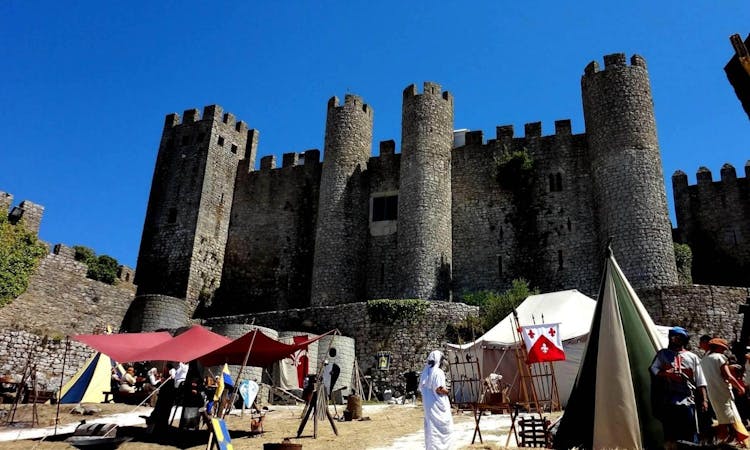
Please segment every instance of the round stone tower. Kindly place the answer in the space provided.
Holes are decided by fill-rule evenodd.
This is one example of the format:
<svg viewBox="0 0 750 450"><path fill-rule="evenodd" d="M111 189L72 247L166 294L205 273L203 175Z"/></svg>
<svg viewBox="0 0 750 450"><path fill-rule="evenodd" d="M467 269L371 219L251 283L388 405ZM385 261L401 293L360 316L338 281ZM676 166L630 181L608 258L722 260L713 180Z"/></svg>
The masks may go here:
<svg viewBox="0 0 750 450"><path fill-rule="evenodd" d="M354 302L362 299L365 278L363 272L365 266L368 225L368 197L363 184L363 174L371 154L373 111L360 97L346 94L344 104L340 107L338 98L332 97L328 103L323 165L320 186L316 236L311 293L311 305L324 306Z"/></svg>
<svg viewBox="0 0 750 450"><path fill-rule="evenodd" d="M641 288L677 284L678 278L675 263L670 221L668 215L661 159L658 145L650 83L645 61L641 56L633 55L628 66L624 53L604 56L605 68L601 71L597 62L589 63L581 80L584 114L599 229L600 248L604 248L609 237L613 238L612 247L617 260L634 288Z"/></svg>
<svg viewBox="0 0 750 450"><path fill-rule="evenodd" d="M402 298L414 298L446 300L449 296L452 255L451 184L451 153L453 141L453 99L449 92L441 92L441 86L435 83L425 82L422 94L418 94L416 86L412 85L404 89L402 116L402 152L401 156L398 207L398 264L402 282L401 293Z"/></svg>

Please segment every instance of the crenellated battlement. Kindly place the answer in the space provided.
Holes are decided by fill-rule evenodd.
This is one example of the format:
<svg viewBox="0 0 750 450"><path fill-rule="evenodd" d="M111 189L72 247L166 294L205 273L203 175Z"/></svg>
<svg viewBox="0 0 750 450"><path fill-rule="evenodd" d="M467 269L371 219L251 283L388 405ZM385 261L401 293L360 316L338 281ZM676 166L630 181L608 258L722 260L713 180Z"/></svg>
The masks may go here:
<svg viewBox="0 0 750 450"><path fill-rule="evenodd" d="M750 160L748 160L744 167L745 176L738 178L735 167L729 163L725 163L720 170L720 181L715 182L733 182L744 179L750 179ZM714 183L714 182L711 170L705 166L701 166L696 172L696 185L708 185ZM688 175L681 170L676 170L672 176L672 180L674 188L681 187L686 187L690 186L688 180Z"/></svg>
<svg viewBox="0 0 750 450"><path fill-rule="evenodd" d="M293 167L311 167L320 164L320 149L310 149L302 152L288 152L282 154L282 162L280 167L277 167L277 164L275 155L269 155L263 156L260 160L260 171L264 172L268 171Z"/></svg>
<svg viewBox="0 0 750 450"><path fill-rule="evenodd" d="M449 91L441 91L441 86L437 83L427 81L423 83L423 93L421 94L418 92L416 84L412 84L406 87L403 92L403 99L405 100L409 98L416 97L423 95L432 96L441 96L445 100L453 104L453 97Z"/></svg>
<svg viewBox="0 0 750 450"><path fill-rule="evenodd" d="M327 109L347 109L360 110L369 116L373 115L372 107L365 103L362 97L352 94L346 94L344 100L344 104L340 106L340 101L338 97L334 96L330 98L327 104Z"/></svg>
<svg viewBox="0 0 750 450"><path fill-rule="evenodd" d="M623 53L613 53L615 54L605 55L603 59L604 61L604 70L628 67L626 55ZM640 67L647 70L646 61L642 56L635 54L630 59L630 65L633 67ZM595 74L601 71L599 63L596 61L591 61L584 70L584 75L590 75Z"/></svg>
<svg viewBox="0 0 750 450"><path fill-rule="evenodd" d="M246 123L242 121L237 121L235 117L232 113L225 113L220 105L206 105L203 110L203 114L196 108L185 110L182 116L182 120L180 120L180 115L176 113L166 114L164 128L167 129L176 127L180 125L185 125L194 124L203 121L211 121L223 123L229 128L241 134L247 133L248 127Z"/></svg>
<svg viewBox="0 0 750 450"><path fill-rule="evenodd" d="M5 215L10 223L15 225L22 221L26 228L36 234L38 234L44 211L44 206L32 202L27 200L22 201L18 206L12 206L13 196L8 193L0 191L0 213Z"/></svg>

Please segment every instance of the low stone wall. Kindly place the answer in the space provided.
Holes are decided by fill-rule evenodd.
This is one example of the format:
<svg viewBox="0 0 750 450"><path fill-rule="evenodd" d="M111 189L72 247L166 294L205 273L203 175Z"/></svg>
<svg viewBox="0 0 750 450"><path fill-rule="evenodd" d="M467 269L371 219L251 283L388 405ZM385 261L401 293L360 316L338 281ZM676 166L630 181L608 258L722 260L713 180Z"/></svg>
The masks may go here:
<svg viewBox="0 0 750 450"><path fill-rule="evenodd" d="M24 331L7 331L0 334L0 375L10 375L20 381L25 368L32 365L36 365L37 389L56 391L60 388L61 374L64 370L64 378L65 382L81 368L88 358L95 354L94 350L83 344L71 340L67 355L65 355L66 339L56 340L47 338L47 343L43 342L43 337ZM63 369L63 358L65 362Z"/></svg>
<svg viewBox="0 0 750 450"><path fill-rule="evenodd" d="M738 313L740 305L745 304L747 298L750 294L750 289L744 288L702 285L688 285L657 288L639 291L639 297L655 322L660 325L671 326L677 325L685 327L691 334L691 343L696 346L699 337L704 334L723 337L731 342L739 337L742 326L743 316Z"/></svg>
<svg viewBox="0 0 750 450"><path fill-rule="evenodd" d="M384 375L384 380L391 384L403 384L402 372L421 369L430 350L441 348L446 339L446 328L448 324L459 322L468 316L478 314L478 308L461 303L431 301L424 316L388 324L373 322L368 315L367 304L363 302L327 307L316 307L243 315L208 318L204 325L211 327L229 323L250 323L254 317L256 324L281 331L288 330L308 331L312 333L321 333L337 328L343 336L354 338L358 364L361 371L366 374L375 367L377 352L391 352L390 369Z"/></svg>

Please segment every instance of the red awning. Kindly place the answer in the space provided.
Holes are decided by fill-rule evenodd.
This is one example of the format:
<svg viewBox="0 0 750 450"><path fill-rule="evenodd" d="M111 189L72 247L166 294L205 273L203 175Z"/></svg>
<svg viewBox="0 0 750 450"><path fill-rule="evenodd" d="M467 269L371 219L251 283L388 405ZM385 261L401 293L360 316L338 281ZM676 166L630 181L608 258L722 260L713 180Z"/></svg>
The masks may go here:
<svg viewBox="0 0 750 450"><path fill-rule="evenodd" d="M174 361L189 362L228 344L233 340L218 334L214 333L199 325L193 325L190 329L176 336L170 340L162 343L150 348L145 349L131 356L131 361Z"/></svg>
<svg viewBox="0 0 750 450"><path fill-rule="evenodd" d="M71 336L72 339L85 344L119 362L138 361L132 357L145 349L156 346L172 339L172 336L167 332L149 332L145 333L98 334L84 334Z"/></svg>
<svg viewBox="0 0 750 450"><path fill-rule="evenodd" d="M197 359L205 366L217 366L226 363L236 365L242 364L252 341L252 346L247 364L247 366L266 367L279 360L283 359L304 348L326 335L331 334L334 330L297 344L285 344L265 335L257 329L246 334L226 345Z"/></svg>

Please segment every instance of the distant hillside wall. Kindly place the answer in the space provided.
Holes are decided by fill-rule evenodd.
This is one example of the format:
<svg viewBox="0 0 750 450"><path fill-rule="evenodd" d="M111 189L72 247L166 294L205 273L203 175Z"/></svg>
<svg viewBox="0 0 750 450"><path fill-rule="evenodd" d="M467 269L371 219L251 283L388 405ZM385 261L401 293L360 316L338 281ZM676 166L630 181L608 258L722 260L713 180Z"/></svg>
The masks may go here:
<svg viewBox="0 0 750 450"><path fill-rule="evenodd" d="M745 303L746 299L750 294L750 290L746 288L704 285L692 285L688 286L673 286L649 289L639 290L639 297L657 324L667 326L683 326L691 332L691 342L696 348L698 339L703 334L722 337L730 341L738 338L742 327L743 315L738 313L739 306Z"/></svg>
<svg viewBox="0 0 750 450"><path fill-rule="evenodd" d="M31 278L27 290L10 304L0 309L0 330L16 330L21 329L41 335L61 336L102 331L109 325L117 332L127 309L134 297L134 284L123 281L114 286L86 278L87 269L84 264L73 259L73 253L70 248L58 245L55 253L50 254L42 260L36 272Z"/></svg>
<svg viewBox="0 0 750 450"><path fill-rule="evenodd" d="M421 369L429 352L436 349L441 349L446 339L446 325L459 322L469 316L478 314L478 307L458 303L431 301L425 315L408 323L398 322L385 324L372 321L368 313L367 303L362 302L333 306L266 312L249 315L217 317L206 320L204 326L224 328L231 323L250 323L254 317L257 325L279 330L300 330L321 333L337 328L342 335L354 339L357 360L361 371L366 374L375 365L377 352L391 352L392 356L388 378L396 383L402 382L401 372Z"/></svg>

